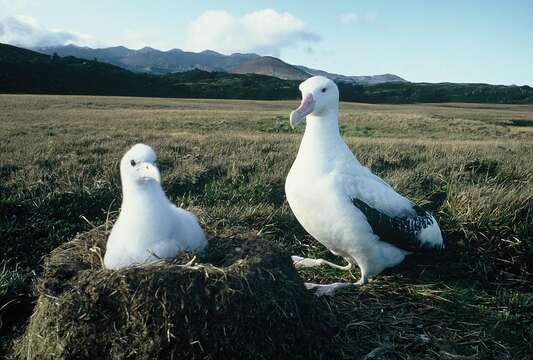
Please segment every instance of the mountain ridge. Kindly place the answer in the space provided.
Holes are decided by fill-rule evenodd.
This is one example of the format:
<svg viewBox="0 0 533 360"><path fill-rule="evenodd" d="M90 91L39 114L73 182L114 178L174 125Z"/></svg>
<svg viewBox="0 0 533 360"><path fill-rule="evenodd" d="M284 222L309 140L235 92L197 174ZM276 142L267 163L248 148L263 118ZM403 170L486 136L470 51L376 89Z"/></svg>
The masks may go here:
<svg viewBox="0 0 533 360"><path fill-rule="evenodd" d="M253 73L255 74L271 76L277 77L286 80L305 80L311 76L309 73L282 61L282 60L275 57L265 56L257 58L247 61L231 71L232 73L245 74Z"/></svg>
<svg viewBox="0 0 533 360"><path fill-rule="evenodd" d="M356 84L377 84L387 82L408 82L399 76L390 74L357 76L350 76L332 73L303 66L289 64L276 57L268 56L262 56L252 53L236 53L225 55L209 49L199 52L184 51L180 49L160 50L149 47L145 47L135 50L122 46L103 48L80 47L76 45L68 45L52 47L40 47L32 49L49 55L56 53L60 56L72 56L89 60L97 59L135 72L144 72L154 74L164 74L187 71L197 69L208 71L224 71L230 73L248 73L268 75L288 80L301 80L314 75L322 75L338 81Z"/></svg>
<svg viewBox="0 0 533 360"><path fill-rule="evenodd" d="M352 76L343 75L334 73L330 73L322 70L313 69L305 66L299 65L293 65L296 67L312 75L318 75L325 76L337 82L344 82L362 84L366 84L370 85L375 84L390 82L409 82L404 79L396 75L387 73L387 74L374 75Z"/></svg>

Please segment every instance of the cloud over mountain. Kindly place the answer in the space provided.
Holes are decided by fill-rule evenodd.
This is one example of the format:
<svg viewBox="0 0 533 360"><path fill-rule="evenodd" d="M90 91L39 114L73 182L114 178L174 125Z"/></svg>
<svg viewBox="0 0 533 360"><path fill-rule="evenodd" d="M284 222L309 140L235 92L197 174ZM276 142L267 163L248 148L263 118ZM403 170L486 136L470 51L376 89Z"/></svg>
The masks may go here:
<svg viewBox="0 0 533 360"><path fill-rule="evenodd" d="M56 46L70 44L87 45L92 43L92 38L78 33L59 30L54 29L50 29L41 24L31 17L19 15L17 16L7 17L0 20L0 42L14 45L27 47L50 46Z"/></svg>
<svg viewBox="0 0 533 360"><path fill-rule="evenodd" d="M317 42L321 40L319 35L308 30L304 22L287 12L279 13L272 9L263 9L246 14L240 17L225 11L207 11L191 22L188 29L186 42L189 49L196 51L210 49L225 53L240 52L254 52L266 55L278 55L283 48L301 43Z"/></svg>

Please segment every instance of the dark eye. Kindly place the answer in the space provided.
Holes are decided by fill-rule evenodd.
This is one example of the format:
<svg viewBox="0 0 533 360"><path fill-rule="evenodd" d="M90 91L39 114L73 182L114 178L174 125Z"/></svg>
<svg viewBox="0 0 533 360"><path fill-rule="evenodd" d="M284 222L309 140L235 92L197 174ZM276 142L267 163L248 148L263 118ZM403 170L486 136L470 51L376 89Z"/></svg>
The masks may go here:
<svg viewBox="0 0 533 360"><path fill-rule="evenodd" d="M131 166L135 166L136 164L135 160L130 160L130 162Z"/></svg>
<svg viewBox="0 0 533 360"><path fill-rule="evenodd" d="M320 91L323 93L325 93L327 89L325 88L324 88Z"/></svg>

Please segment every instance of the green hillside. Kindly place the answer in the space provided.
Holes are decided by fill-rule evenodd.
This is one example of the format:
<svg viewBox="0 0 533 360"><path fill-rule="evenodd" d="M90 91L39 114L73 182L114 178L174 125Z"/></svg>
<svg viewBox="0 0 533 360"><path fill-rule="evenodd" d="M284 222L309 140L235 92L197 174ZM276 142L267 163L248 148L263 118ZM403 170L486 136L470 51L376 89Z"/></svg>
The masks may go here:
<svg viewBox="0 0 533 360"><path fill-rule="evenodd" d="M285 80L269 76L250 74L232 74L224 72L209 72L198 70L162 75L155 75L134 73L116 66L100 62L68 57L50 56L8 45L0 44L0 93L66 94L198 98L278 100L287 99L295 99L299 97L298 85L299 81ZM353 102L380 103L425 103L448 102L504 103L533 103L533 88L526 86L508 86L483 84L425 83L400 83L396 82L373 85L358 85L339 83L341 94L341 100Z"/></svg>
<svg viewBox="0 0 533 360"><path fill-rule="evenodd" d="M481 84L470 83L466 84L456 83L397 83L387 83L363 86L357 85L339 84L342 96L344 101L349 101L375 103L428 103L451 102L486 103L533 103L533 88L528 86L512 86Z"/></svg>
<svg viewBox="0 0 533 360"><path fill-rule="evenodd" d="M161 76L155 75L134 73L116 66L96 61L91 61L70 57L50 56L0 43L0 93L68 94L87 95L108 95L131 96L246 99L292 99L297 97L297 82L283 80L270 76L230 74L223 72L210 72L195 70Z"/></svg>

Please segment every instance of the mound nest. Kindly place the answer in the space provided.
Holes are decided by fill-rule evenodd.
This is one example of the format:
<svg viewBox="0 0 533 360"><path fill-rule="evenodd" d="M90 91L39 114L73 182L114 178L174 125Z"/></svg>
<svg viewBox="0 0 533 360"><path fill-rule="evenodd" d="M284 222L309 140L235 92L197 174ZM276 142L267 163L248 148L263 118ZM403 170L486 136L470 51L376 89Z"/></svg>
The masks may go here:
<svg viewBox="0 0 533 360"><path fill-rule="evenodd" d="M190 258L185 252L172 261L162 261L152 265L112 271L103 269L102 261L107 233L101 228L97 228L54 250L45 261L43 279L37 287L39 297L27 331L17 345L18 357L29 359L133 358L137 359L176 358L317 358L320 353L320 339L325 339L324 334L320 335L312 302L289 258L278 246L245 234L236 234L223 238L212 238L203 259Z"/></svg>

